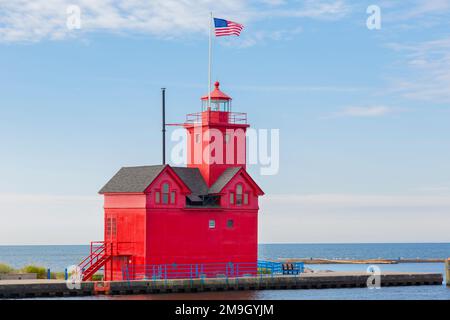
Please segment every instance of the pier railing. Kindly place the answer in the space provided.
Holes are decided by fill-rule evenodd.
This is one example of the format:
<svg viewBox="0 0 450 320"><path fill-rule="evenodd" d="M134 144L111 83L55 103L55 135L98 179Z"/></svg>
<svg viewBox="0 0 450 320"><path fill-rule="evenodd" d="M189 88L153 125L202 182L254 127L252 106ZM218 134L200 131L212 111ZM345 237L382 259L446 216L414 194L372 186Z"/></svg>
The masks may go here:
<svg viewBox="0 0 450 320"><path fill-rule="evenodd" d="M289 270L281 262L261 261L248 263L242 262L235 263L231 262L221 263L180 264L134 264L123 267L122 272L124 280L156 280L179 279L193 279L216 278L226 278L257 277L271 277L284 274L299 274L304 272L304 266L302 262L290 263Z"/></svg>

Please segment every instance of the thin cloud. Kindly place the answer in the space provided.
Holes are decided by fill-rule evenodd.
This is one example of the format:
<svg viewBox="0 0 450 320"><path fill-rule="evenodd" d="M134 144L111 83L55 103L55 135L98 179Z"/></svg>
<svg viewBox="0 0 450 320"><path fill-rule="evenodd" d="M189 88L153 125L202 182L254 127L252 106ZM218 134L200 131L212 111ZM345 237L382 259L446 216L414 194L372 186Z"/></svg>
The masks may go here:
<svg viewBox="0 0 450 320"><path fill-rule="evenodd" d="M321 211L327 211L333 208L359 208L363 207L370 208L387 208L391 209L400 207L405 208L439 208L443 210L450 209L450 195L394 195L372 194L339 194L334 193L328 194L279 194L269 195L264 198L265 205L272 207L277 207L281 205L293 206L296 207L307 206L308 210Z"/></svg>
<svg viewBox="0 0 450 320"><path fill-rule="evenodd" d="M200 33L207 33L209 11L213 10L219 13L227 12L230 16L241 15L240 12L245 12L249 9L244 2L237 0L196 1L192 0L181 1L171 0L151 0L145 1L123 0L114 1L110 0L37 0L33 1L21 0L14 1L0 0L0 5L2 9L0 13L0 41L4 42L52 40L63 39L73 36L79 36L89 32L136 33L140 33L163 38L178 37ZM69 30L66 25L67 15L66 10L69 5L78 5L81 10L81 30Z"/></svg>
<svg viewBox="0 0 450 320"><path fill-rule="evenodd" d="M386 15L386 21L390 22L403 21L426 17L428 19L436 19L437 16L441 16L447 14L450 7L450 0L428 0L426 1L418 0L411 2L400 2L385 1L381 3L381 7L389 9Z"/></svg>
<svg viewBox="0 0 450 320"><path fill-rule="evenodd" d="M415 7L410 10L405 14L405 18L415 18L421 16L432 14L442 14L447 12L450 8L450 0L428 0L426 1L420 1Z"/></svg>
<svg viewBox="0 0 450 320"><path fill-rule="evenodd" d="M348 93L366 91L370 90L370 87L345 86L336 86L302 85L282 85L284 84L276 85L248 85L242 84L237 86L231 85L229 87L235 90L244 91L269 92L327 92Z"/></svg>
<svg viewBox="0 0 450 320"><path fill-rule="evenodd" d="M393 110L392 108L387 106L351 106L345 108L340 111L333 114L333 116L352 117L379 117L384 116L394 111Z"/></svg>
<svg viewBox="0 0 450 320"><path fill-rule="evenodd" d="M297 28L272 31L259 31L249 32L249 34L243 37L236 38L230 39L223 39L222 44L229 47L234 47L245 48L250 47L256 45L260 45L265 44L271 41L291 40L297 35L303 31L302 27L295 27Z"/></svg>
<svg viewBox="0 0 450 320"><path fill-rule="evenodd" d="M443 194L447 195L450 194L450 183L446 183L448 184L433 185L429 186L424 186L417 188L417 191L422 192L430 193L435 194Z"/></svg>
<svg viewBox="0 0 450 320"><path fill-rule="evenodd" d="M202 34L207 34L209 12L212 11L218 16L228 17L245 24L272 17L312 18L317 19L337 19L343 17L349 9L343 0L325 1L313 1L307 0L291 6L278 8L283 3L279 1L270 1L272 6L257 6L253 1L231 0L209 0L205 1L187 0L149 0L145 1L125 0L37 0L33 1L21 0L12 1L6 0L0 0L0 42L35 42L43 40L60 40L75 37L79 37L92 32L108 32L122 34L134 33L148 35L161 38L182 38ZM78 5L81 10L81 30L69 30L66 25L68 16L66 12L69 5ZM276 33L265 37L276 37ZM277 5L275 11L273 5Z"/></svg>
<svg viewBox="0 0 450 320"><path fill-rule="evenodd" d="M262 3L272 6L278 6L286 4L286 1L284 0L261 0Z"/></svg>
<svg viewBox="0 0 450 320"><path fill-rule="evenodd" d="M290 8L281 10L273 10L265 14L272 16L287 17L308 18L312 18L328 20L335 20L340 19L348 15L351 11L351 7L344 1L325 1L305 0L302 5L296 8Z"/></svg>
<svg viewBox="0 0 450 320"><path fill-rule="evenodd" d="M391 80L391 92L400 94L407 98L417 100L438 102L442 102L446 103L450 102L450 37L416 43L391 43L387 46L396 51L405 54L401 64L408 70L408 76ZM409 80L414 78L414 81Z"/></svg>
<svg viewBox="0 0 450 320"><path fill-rule="evenodd" d="M266 243L281 242L299 243L306 242L442 242L449 240L448 229L450 222L450 195L443 196L407 195L354 194L281 194L279 195L267 195L261 199L259 225L259 240Z"/></svg>

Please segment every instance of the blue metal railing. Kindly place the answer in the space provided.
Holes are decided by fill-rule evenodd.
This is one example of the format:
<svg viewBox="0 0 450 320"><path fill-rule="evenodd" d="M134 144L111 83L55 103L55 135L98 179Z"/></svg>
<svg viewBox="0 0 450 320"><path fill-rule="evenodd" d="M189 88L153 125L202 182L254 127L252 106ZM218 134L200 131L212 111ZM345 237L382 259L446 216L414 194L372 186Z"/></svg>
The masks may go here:
<svg viewBox="0 0 450 320"><path fill-rule="evenodd" d="M137 264L125 266L122 270L123 280L156 280L179 279L229 278L254 277L271 277L284 274L298 274L304 271L303 263L292 263L293 269L295 269L295 273L286 273L283 269L283 264L279 262L265 261L260 261L256 262L251 262L247 263L243 262L235 263L231 262L223 263L210 263L188 264L155 264L143 265Z"/></svg>
<svg viewBox="0 0 450 320"><path fill-rule="evenodd" d="M265 272L271 273L274 274L289 274L286 269L283 268L283 263L284 265L288 264L292 265L292 270L296 271L298 273L303 273L304 271L304 263L302 262L291 262L287 263L281 262L267 261L259 260L258 263L258 269L260 273Z"/></svg>

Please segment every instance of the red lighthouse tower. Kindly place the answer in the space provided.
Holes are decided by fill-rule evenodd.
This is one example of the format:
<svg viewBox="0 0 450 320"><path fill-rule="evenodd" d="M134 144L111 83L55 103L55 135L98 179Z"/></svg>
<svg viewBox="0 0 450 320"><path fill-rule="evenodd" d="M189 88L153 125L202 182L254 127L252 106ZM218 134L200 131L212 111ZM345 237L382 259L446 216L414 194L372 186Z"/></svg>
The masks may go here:
<svg viewBox="0 0 450 320"><path fill-rule="evenodd" d="M246 141L245 137L247 125L246 113L237 113L231 111L231 104L232 98L222 92L219 88L219 82L216 82L214 90L208 95L202 96L202 112L188 115L185 126L188 132L188 167L199 169L208 186L211 186L222 174L226 169L236 167L246 167ZM211 100L211 106L208 105L209 97Z"/></svg>
<svg viewBox="0 0 450 320"><path fill-rule="evenodd" d="M120 280L124 278L124 269L128 278L155 277L155 271L170 268L180 268L187 265L201 267L215 266L244 263L254 267L246 272L256 273L257 252L258 198L264 193L246 171L246 156L245 133L248 126L245 113L236 113L231 110L231 97L222 92L217 81L214 90L207 96L202 97L202 112L187 115L186 121L183 125L187 131L187 167L175 167L168 165L158 165L121 168L99 192L104 196L104 208L105 228L104 241L91 244L91 254L79 265L84 271L84 279L88 279L103 266L106 280Z"/></svg>

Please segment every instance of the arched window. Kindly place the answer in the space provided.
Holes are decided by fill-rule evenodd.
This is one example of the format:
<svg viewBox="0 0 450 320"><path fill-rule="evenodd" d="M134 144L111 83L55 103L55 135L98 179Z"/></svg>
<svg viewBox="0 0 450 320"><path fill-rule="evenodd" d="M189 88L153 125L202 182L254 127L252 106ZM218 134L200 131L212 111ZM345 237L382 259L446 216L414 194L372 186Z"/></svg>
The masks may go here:
<svg viewBox="0 0 450 320"><path fill-rule="evenodd" d="M169 182L165 182L161 185L161 189L159 189L155 190L155 203L158 204L175 204L176 200L176 191L170 188Z"/></svg>
<svg viewBox="0 0 450 320"><path fill-rule="evenodd" d="M169 202L169 184L167 183L163 183L162 188L162 203L164 204L168 204Z"/></svg>
<svg viewBox="0 0 450 320"><path fill-rule="evenodd" d="M229 196L229 203L232 205L239 205L237 206L245 205L249 205L250 199L250 194L251 196L250 190L244 189L242 184L240 183L236 185L235 189L230 191Z"/></svg>
<svg viewBox="0 0 450 320"><path fill-rule="evenodd" d="M241 184L238 184L236 187L236 204L238 205L242 205L243 193L243 189Z"/></svg>

